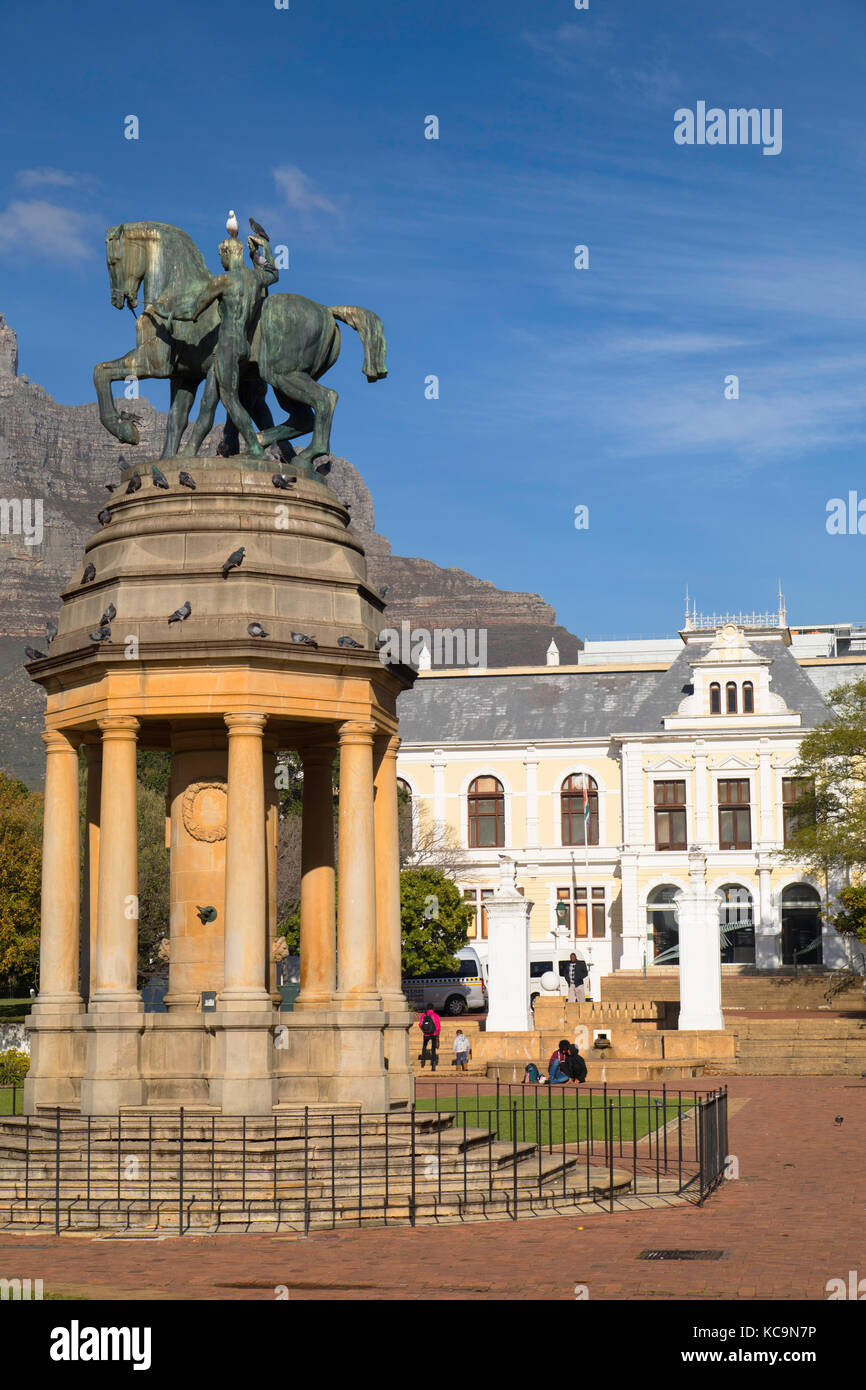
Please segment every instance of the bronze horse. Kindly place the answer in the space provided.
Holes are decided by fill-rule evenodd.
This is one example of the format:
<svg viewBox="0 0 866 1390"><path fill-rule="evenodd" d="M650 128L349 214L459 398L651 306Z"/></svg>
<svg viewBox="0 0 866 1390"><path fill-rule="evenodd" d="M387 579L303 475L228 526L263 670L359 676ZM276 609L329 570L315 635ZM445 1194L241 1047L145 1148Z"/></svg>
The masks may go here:
<svg viewBox="0 0 866 1390"><path fill-rule="evenodd" d="M118 380L164 378L171 383L170 409L162 458L196 455L211 428L218 398L211 369L219 321L218 305L210 305L197 320L165 320L147 311L159 299L162 307L194 299L213 277L193 240L179 228L159 222L129 222L107 229L106 254L113 307L136 309L140 287L145 308L137 318L136 347L122 357L96 365L93 373L102 424L125 445L139 443L135 422L120 418L111 387ZM295 294L271 294L265 300L253 338L248 373L241 379L240 398L259 430L260 444L279 443L282 456L310 472L314 459L329 452L331 424L338 394L320 383L318 379L336 363L340 349L339 320L359 332L364 350L363 371L370 382L386 377L384 327L376 314L357 306L329 307ZM265 399L268 384L289 417L276 427ZM180 447L200 382L208 381L198 418ZM287 440L313 432L310 445L295 457ZM237 452L237 432L228 420L224 434L231 452Z"/></svg>

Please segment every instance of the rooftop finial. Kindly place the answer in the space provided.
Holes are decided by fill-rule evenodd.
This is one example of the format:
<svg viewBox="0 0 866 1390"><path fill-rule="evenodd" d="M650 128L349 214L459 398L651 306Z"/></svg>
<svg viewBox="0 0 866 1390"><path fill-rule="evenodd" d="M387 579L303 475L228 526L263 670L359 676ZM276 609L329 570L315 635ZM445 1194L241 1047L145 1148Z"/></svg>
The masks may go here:
<svg viewBox="0 0 866 1390"><path fill-rule="evenodd" d="M686 584L685 601L685 627L687 630L690 626L689 599L689 594L688 583Z"/></svg>

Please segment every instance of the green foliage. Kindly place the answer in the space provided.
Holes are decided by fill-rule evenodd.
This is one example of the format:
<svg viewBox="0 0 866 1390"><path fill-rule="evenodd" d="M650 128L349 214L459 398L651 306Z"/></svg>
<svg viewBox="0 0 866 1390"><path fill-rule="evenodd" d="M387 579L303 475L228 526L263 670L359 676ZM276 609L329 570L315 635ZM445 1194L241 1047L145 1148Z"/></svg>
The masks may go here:
<svg viewBox="0 0 866 1390"><path fill-rule="evenodd" d="M837 932L853 936L862 941L866 941L866 885L859 884L843 887L837 896L842 907L830 919Z"/></svg>
<svg viewBox="0 0 866 1390"><path fill-rule="evenodd" d="M284 920L280 922L278 929L278 935L286 938L289 954L296 956L300 954L300 912L299 908L290 912Z"/></svg>
<svg viewBox="0 0 866 1390"><path fill-rule="evenodd" d="M34 979L38 967L41 888L41 845L43 800L41 796L30 792L24 783L0 771L0 975L26 981Z"/></svg>
<svg viewBox="0 0 866 1390"><path fill-rule="evenodd" d="M147 782L139 781L137 791L139 902L139 973L147 979L152 975L157 964L157 954L160 942L169 932L169 851L165 845L165 828L166 806L164 795Z"/></svg>
<svg viewBox="0 0 866 1390"><path fill-rule="evenodd" d="M22 1050L12 1048L0 1053L0 1085L22 1085L29 1070L30 1062L29 1055Z"/></svg>
<svg viewBox="0 0 866 1390"><path fill-rule="evenodd" d="M456 970L458 965L455 953L466 944L473 917L472 909L453 881L435 868L416 868L402 871L400 876L401 894L402 974L409 976L436 970Z"/></svg>
<svg viewBox="0 0 866 1390"><path fill-rule="evenodd" d="M796 804L798 826L784 852L785 858L807 866L817 877L834 870L848 874L866 869L866 677L835 689L827 696L835 717L818 726L803 738L794 775L807 779L812 786Z"/></svg>
<svg viewBox="0 0 866 1390"><path fill-rule="evenodd" d="M139 784L163 797L167 794L171 768L171 756L167 751L153 750L139 750L137 756L137 777Z"/></svg>

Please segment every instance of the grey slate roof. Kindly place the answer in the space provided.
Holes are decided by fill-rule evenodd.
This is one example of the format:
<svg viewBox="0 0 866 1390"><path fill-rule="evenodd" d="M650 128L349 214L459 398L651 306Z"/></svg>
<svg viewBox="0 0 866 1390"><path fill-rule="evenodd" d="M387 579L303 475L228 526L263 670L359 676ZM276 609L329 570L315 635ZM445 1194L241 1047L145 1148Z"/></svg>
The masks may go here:
<svg viewBox="0 0 866 1390"><path fill-rule="evenodd" d="M604 738L617 733L656 733L662 731L664 717L675 712L690 686L689 650L685 647L666 672L628 671L573 673L551 671L516 675L465 675L458 677L425 677L398 699L400 735L404 743L524 742L563 738ZM772 659L770 691L783 697L788 708L801 713L804 729L830 718L830 710L811 676L822 668L801 669L789 649L778 642L750 641L755 654ZM838 682L834 673L826 688Z"/></svg>

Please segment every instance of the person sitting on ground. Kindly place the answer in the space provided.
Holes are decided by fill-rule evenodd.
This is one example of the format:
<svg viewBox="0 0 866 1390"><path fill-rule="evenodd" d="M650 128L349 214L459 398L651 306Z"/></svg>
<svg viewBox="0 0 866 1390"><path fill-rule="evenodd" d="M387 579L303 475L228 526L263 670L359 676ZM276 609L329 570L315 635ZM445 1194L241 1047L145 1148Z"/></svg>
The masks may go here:
<svg viewBox="0 0 866 1390"><path fill-rule="evenodd" d="M533 1062L526 1065L523 1081L524 1079L524 1083L535 1084L544 1083L545 1079L541 1074L537 1066Z"/></svg>
<svg viewBox="0 0 866 1390"><path fill-rule="evenodd" d="M587 1080L587 1065L580 1053L576 1043L570 1046L568 1057L565 1067L570 1079L581 1085Z"/></svg>
<svg viewBox="0 0 866 1390"><path fill-rule="evenodd" d="M455 1065L464 1072L470 1056L471 1052L469 1040L462 1030L458 1029L453 1045L453 1049L455 1053Z"/></svg>
<svg viewBox="0 0 866 1390"><path fill-rule="evenodd" d="M571 1044L565 1039L561 1039L557 1048L549 1058L549 1084L565 1084L571 1079L567 1068Z"/></svg>

